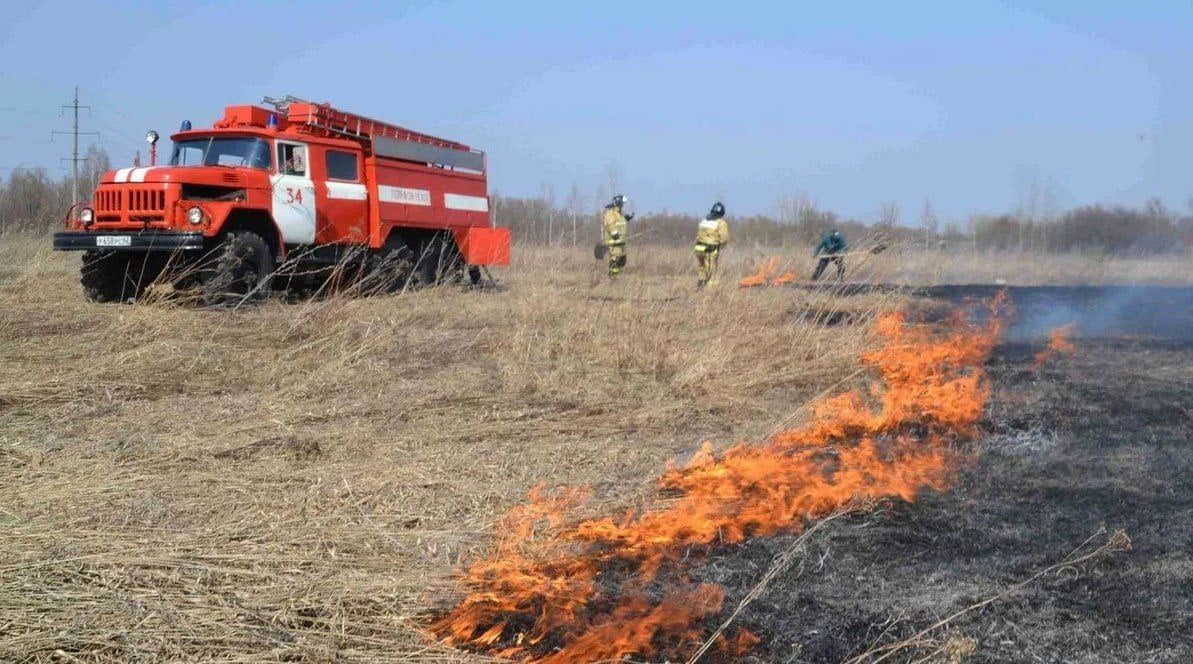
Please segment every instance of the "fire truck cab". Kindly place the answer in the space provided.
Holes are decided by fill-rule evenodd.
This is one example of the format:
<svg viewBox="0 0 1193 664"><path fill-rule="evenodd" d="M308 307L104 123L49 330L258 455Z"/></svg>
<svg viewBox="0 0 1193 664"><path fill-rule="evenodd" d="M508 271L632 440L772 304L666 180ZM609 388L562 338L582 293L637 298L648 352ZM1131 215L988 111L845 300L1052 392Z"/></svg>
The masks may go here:
<svg viewBox="0 0 1193 664"><path fill-rule="evenodd" d="M328 278L351 278L373 290L428 284L452 277L479 280L482 266L509 264L510 240L508 229L493 227L488 208L486 155L468 146L288 96L281 100L265 99L271 106L230 106L211 128L192 129L187 122L175 135L168 164L122 168L104 174L90 204L68 213L67 230L54 235L54 250L83 251L82 281L86 296L96 302L136 298L148 284L161 279L197 293L207 305L263 299L275 287Z"/></svg>

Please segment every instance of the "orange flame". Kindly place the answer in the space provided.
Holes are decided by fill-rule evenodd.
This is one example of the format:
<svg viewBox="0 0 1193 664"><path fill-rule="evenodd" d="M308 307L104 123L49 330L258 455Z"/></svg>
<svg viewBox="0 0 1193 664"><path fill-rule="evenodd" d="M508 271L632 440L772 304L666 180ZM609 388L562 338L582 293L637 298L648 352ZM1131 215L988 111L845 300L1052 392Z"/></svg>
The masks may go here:
<svg viewBox="0 0 1193 664"><path fill-rule="evenodd" d="M789 270L777 275L779 267L779 259L771 257L760 264L756 272L739 280L739 287L744 288L767 286L778 286L793 283L798 280L798 275L793 271Z"/></svg>
<svg viewBox="0 0 1193 664"><path fill-rule="evenodd" d="M774 258L768 258L760 264L756 272L739 280L739 287L744 288L763 286L767 285L771 276L778 270L778 259Z"/></svg>
<svg viewBox="0 0 1193 664"><path fill-rule="evenodd" d="M1054 328L1049 333L1049 340L1047 346L1035 355L1033 368L1038 369L1046 362L1054 356L1062 354L1072 354L1077 350L1071 339L1075 330L1075 323L1070 323L1066 325Z"/></svg>
<svg viewBox="0 0 1193 664"><path fill-rule="evenodd" d="M789 283L793 283L798 280L798 277L794 271L787 271L771 280L771 285L774 286L784 285Z"/></svg>
<svg viewBox="0 0 1193 664"><path fill-rule="evenodd" d="M809 521L856 502L890 498L912 501L921 490L947 488L963 455L956 444L972 440L989 391L982 365L1002 331L1003 295L995 300L996 315L981 328L958 317L945 333L908 323L900 313L881 316L875 330L885 343L862 358L880 377L866 391L850 391L812 403L812 416L805 425L781 432L759 445L739 444L716 456L708 444L683 467L670 467L658 481L662 499L653 508L616 517L565 519L584 506L585 494L578 490L532 491L529 503L513 511L502 526L504 534L492 556L477 561L461 573L462 600L432 624L431 631L446 642L493 655L534 662L618 661L626 655L680 657L700 646L704 620L720 611L724 592L718 585L694 582L687 573L704 552L750 538L801 531ZM756 637L740 633L733 642L748 648Z"/></svg>

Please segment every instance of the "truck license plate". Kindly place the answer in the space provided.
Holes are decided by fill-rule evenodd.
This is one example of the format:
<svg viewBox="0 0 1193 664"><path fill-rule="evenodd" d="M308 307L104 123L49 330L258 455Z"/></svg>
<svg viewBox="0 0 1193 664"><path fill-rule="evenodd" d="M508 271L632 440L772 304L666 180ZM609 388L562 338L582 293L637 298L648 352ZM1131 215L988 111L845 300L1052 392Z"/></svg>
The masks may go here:
<svg viewBox="0 0 1193 664"><path fill-rule="evenodd" d="M127 247L131 246L131 236L96 236L96 247Z"/></svg>

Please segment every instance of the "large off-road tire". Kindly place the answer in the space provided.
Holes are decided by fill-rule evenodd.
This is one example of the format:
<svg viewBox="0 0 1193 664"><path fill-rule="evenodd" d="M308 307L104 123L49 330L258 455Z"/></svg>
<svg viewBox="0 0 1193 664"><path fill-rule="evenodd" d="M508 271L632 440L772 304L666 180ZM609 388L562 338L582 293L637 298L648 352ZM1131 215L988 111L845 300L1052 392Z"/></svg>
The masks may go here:
<svg viewBox="0 0 1193 664"><path fill-rule="evenodd" d="M366 295L397 292L405 288L410 281L415 268L416 255L404 241L395 235L387 240L386 244L369 259L367 269L361 283L361 292Z"/></svg>
<svg viewBox="0 0 1193 664"><path fill-rule="evenodd" d="M411 281L415 286L429 286L438 284L449 278L454 278L462 274L463 265L453 243L450 239L437 235L424 240L420 245L417 254Z"/></svg>
<svg viewBox="0 0 1193 664"><path fill-rule="evenodd" d="M83 253L80 280L86 298L93 302L119 302L138 298L144 290L157 276L156 271L150 270L145 257L137 254L118 252L88 252Z"/></svg>
<svg viewBox="0 0 1193 664"><path fill-rule="evenodd" d="M204 259L201 264L199 290L202 304L209 306L230 306L260 302L270 297L275 271L275 260L272 252L262 237L250 231L231 231L224 235L221 241Z"/></svg>

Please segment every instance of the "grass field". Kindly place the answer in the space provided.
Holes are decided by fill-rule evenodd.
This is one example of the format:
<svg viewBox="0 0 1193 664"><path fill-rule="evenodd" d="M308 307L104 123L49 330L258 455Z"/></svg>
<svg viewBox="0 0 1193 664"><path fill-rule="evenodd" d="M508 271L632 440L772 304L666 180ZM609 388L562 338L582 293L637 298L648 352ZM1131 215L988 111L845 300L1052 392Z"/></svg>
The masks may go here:
<svg viewBox="0 0 1193 664"><path fill-rule="evenodd" d="M77 282L78 257L49 253L45 237L0 237L0 541L0 661L476 661L426 639L417 618L449 597L452 568L488 547L492 524L538 483L591 485L600 506L633 506L668 460L691 452L707 439L719 446L762 437L818 393L856 381L857 356L872 344L869 320L900 302L898 293L849 297L776 288L739 290L732 283L773 251L743 247L727 255L723 286L696 294L693 257L685 249L632 248L628 274L610 284L585 250L520 250L497 290L473 291L450 287L373 298L330 297L236 311L84 303ZM921 283L966 280L1189 283L1193 278L1188 256L1158 262L994 257L986 261L908 251L891 251L855 262L857 278ZM806 275L812 260L802 255L792 266Z"/></svg>
<svg viewBox="0 0 1193 664"><path fill-rule="evenodd" d="M477 292L448 287L388 297L322 299L229 312L174 307L87 305L77 287L77 257L50 253L43 238L8 237L0 251L0 519L7 535L0 543L0 659L136 659L254 660L276 656L328 662L337 654L370 661L459 660L423 638L410 620L440 599L454 563L487 545L490 525L537 483L589 483L609 504L630 505L667 460L710 439L722 444L763 434L802 402L846 375L869 337L862 324L845 331L792 322L797 308L829 306L823 295L726 288L696 296L688 252L640 254L624 280L609 285L583 254L523 251L497 291ZM863 319L891 296L848 303Z"/></svg>
<svg viewBox="0 0 1193 664"><path fill-rule="evenodd" d="M915 246L894 246L876 255L868 255L873 240L862 238L855 255L849 257L850 274L846 278L867 281L880 281L912 285L972 284L1041 285L1111 285L1115 284L1182 285L1193 283L1193 253L1188 252L1142 258L1084 255L1007 252L975 253L961 247L944 250L928 250ZM802 247L797 250L762 247L733 247L731 256L737 261L757 262L764 256L782 257L782 269L792 269L804 278L812 272L815 262Z"/></svg>

